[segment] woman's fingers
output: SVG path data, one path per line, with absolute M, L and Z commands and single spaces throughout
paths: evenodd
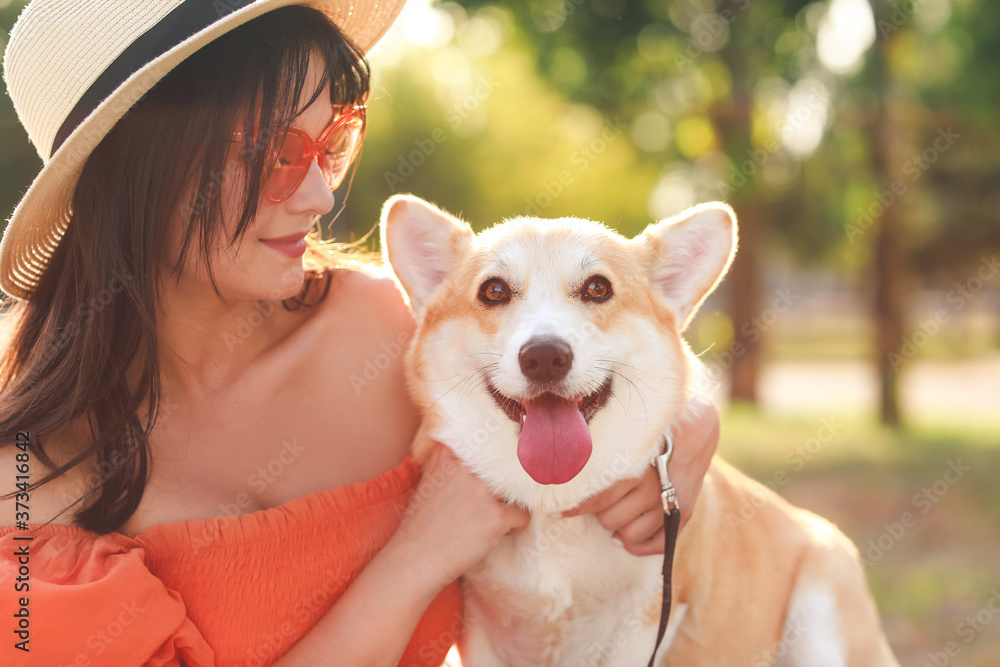
M 706 474 L 718 445 L 719 437 L 719 416 L 717 408 L 713 403 L 699 399 L 692 399 L 673 434 L 675 443 L 674 452 L 669 465 L 668 472 L 676 491 L 681 512 L 681 530 L 691 518 Z
M 586 500 L 576 507 L 561 513 L 563 517 L 579 516 L 579 515 L 603 512 L 611 508 L 629 494 L 640 481 L 636 479 L 623 479 L 616 482 L 606 489 Z
M 635 547 L 644 543 L 652 538 L 658 531 L 663 529 L 663 513 L 661 509 L 647 511 L 615 531 L 614 537 L 618 539 L 626 548 Z M 663 545 L 660 545 L 661 551 Z
M 659 524 L 658 530 L 648 539 L 639 543 L 623 543 L 625 549 L 635 556 L 646 556 L 659 554 L 663 554 L 665 545 L 664 540 L 664 529 L 662 523 L 662 513 L 660 513 L 658 518 Z
M 612 532 L 617 531 L 634 521 L 652 509 L 662 507 L 658 477 L 652 468 L 648 468 L 639 479 L 628 480 L 631 484 L 631 488 L 628 493 L 608 508 L 595 513 L 595 517 L 603 527 Z

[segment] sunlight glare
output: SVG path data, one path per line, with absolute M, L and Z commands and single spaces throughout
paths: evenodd
M 820 23 L 817 36 L 817 54 L 822 64 L 831 72 L 842 75 L 854 74 L 860 69 L 864 54 L 874 43 L 876 31 L 871 8 L 867 0 L 831 0 L 826 13 Z

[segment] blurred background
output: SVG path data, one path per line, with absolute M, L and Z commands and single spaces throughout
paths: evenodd
M 411 0 L 397 26 L 371 56 L 375 79 L 368 138 L 345 210 L 325 224 L 332 239 L 353 241 L 373 228 L 382 202 L 393 193 L 411 192 L 462 216 L 479 229 L 516 215 L 599 219 L 629 236 L 700 201 L 727 200 L 740 219 L 740 251 L 729 276 L 685 334 L 704 362 L 724 419 L 720 454 L 784 496 L 833 520 L 857 543 L 891 643 L 903 665 L 1000 665 L 1000 314 L 1000 4 L 983 0 L 534 0 L 499 3 Z M 41 166 L 5 95 L 0 101 L 0 209 L 7 216 Z M 2 40 L 25 2 L 0 0 Z

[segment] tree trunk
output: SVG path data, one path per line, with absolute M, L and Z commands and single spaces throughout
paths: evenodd
M 887 426 L 898 426 L 900 422 L 899 395 L 899 374 L 894 359 L 899 359 L 903 322 L 902 291 L 899 287 L 900 263 L 897 235 L 897 215 L 893 207 L 888 207 L 880 220 L 875 250 L 875 285 L 874 312 L 876 323 L 876 348 L 880 387 L 880 421 Z
M 759 207 L 748 202 L 738 208 L 739 222 L 739 250 L 730 269 L 728 279 L 730 291 L 730 314 L 734 328 L 734 351 L 739 350 L 742 354 L 734 354 L 731 372 L 730 400 L 756 404 L 758 397 L 757 389 L 760 364 L 760 353 L 759 344 L 763 332 L 753 326 L 753 320 L 760 317 L 761 274 L 759 256 L 760 221 L 763 217 Z
M 731 107 L 725 110 L 717 109 L 713 119 L 722 136 L 723 146 L 736 168 L 729 185 L 734 188 L 727 197 L 739 217 L 739 250 L 731 267 L 727 281 L 730 295 L 729 312 L 734 330 L 733 360 L 730 372 L 730 400 L 756 405 L 758 398 L 758 381 L 760 366 L 760 343 L 764 332 L 752 322 L 761 315 L 760 302 L 762 284 L 760 252 L 766 233 L 768 217 L 765 204 L 759 194 L 757 179 L 763 166 L 754 155 L 752 140 L 753 112 L 752 75 L 746 54 L 752 50 L 753 36 L 741 31 L 733 31 L 730 42 L 719 53 L 732 74 Z M 718 11 L 738 15 L 742 9 L 732 0 L 724 0 Z
M 903 119 L 894 113 L 897 92 L 887 70 L 892 33 L 877 41 L 872 51 L 871 62 L 874 88 L 880 102 L 877 116 L 871 127 L 872 165 L 879 191 L 878 204 L 871 203 L 876 212 L 881 208 L 874 245 L 874 295 L 873 306 L 876 329 L 875 351 L 880 385 L 879 416 L 883 424 L 895 427 L 901 423 L 899 403 L 899 362 L 903 331 L 905 293 L 902 288 L 903 268 L 899 239 L 901 224 L 899 198 L 892 189 L 902 162 Z M 877 3 L 876 9 L 884 9 L 884 3 Z

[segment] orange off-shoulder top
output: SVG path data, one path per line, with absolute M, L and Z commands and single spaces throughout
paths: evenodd
M 117 533 L 97 535 L 73 526 L 57 525 L 0 528 L 0 619 L 0 665 L 115 666 L 262 667 L 277 660 L 318 621 L 396 531 L 420 475 L 418 465 L 409 457 L 398 466 L 369 481 L 304 496 L 274 508 L 233 517 L 183 521 L 156 526 L 132 538 Z M 400 663 L 401 667 L 440 666 L 461 629 L 461 600 L 457 581 L 439 593 L 419 623 Z M 18 628 L 22 597 L 27 599 L 28 653 L 16 648 Z M 18 577 L 24 577 L 23 548 L 27 547 L 27 591 L 17 591 Z

